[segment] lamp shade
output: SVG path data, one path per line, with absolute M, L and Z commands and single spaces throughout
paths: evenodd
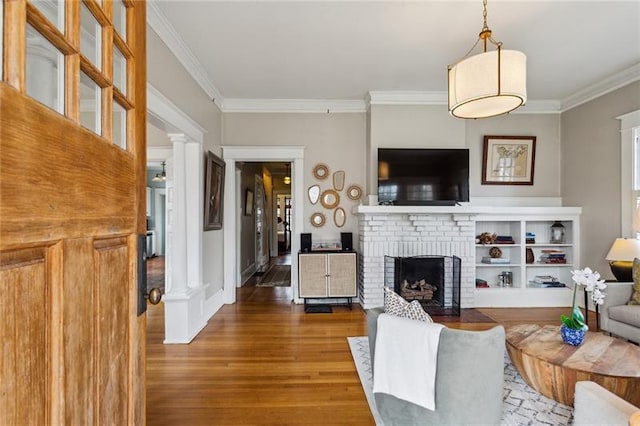
M 631 238 L 617 238 L 611 247 L 605 259 L 611 261 L 633 261 L 635 257 L 640 257 L 640 240 Z
M 527 95 L 526 88 L 526 56 L 520 51 L 498 49 L 471 56 L 449 67 L 448 76 L 449 92 L 449 110 L 452 115 L 459 118 L 484 118 L 507 113 L 517 108 L 526 102 Z

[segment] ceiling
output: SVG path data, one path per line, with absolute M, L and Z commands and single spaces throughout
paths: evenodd
M 384 92 L 411 96 L 407 92 L 421 93 L 422 97 L 444 102 L 447 88 L 446 67 L 462 58 L 474 44 L 482 27 L 482 0 L 420 1 L 317 1 L 307 0 L 281 1 L 151 1 L 149 5 L 149 23 L 165 42 L 184 51 L 177 56 L 219 106 L 278 100 L 302 100 L 365 101 L 369 92 Z M 555 102 L 561 108 L 582 92 L 584 98 L 593 87 L 604 83 L 618 87 L 640 78 L 640 1 L 548 1 L 494 0 L 488 2 L 488 24 L 496 40 L 502 41 L 505 49 L 519 50 L 527 54 L 528 102 Z

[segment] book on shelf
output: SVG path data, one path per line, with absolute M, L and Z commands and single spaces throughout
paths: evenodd
M 538 283 L 547 283 L 558 282 L 558 281 L 557 277 L 549 275 L 536 275 L 532 281 Z
M 484 256 L 486 257 L 482 257 L 481 262 L 487 264 L 508 264 L 510 263 L 510 259 L 501 257 L 502 258 L 495 258 Z
M 535 233 L 531 232 L 526 232 L 525 239 L 526 237 L 526 244 L 534 244 L 536 243 L 536 239 Z
M 555 249 L 545 249 L 541 250 L 540 261 L 541 263 L 550 264 L 563 264 L 567 263 L 566 260 L 566 255 L 564 251 Z
M 515 242 L 512 236 L 502 236 L 498 235 L 495 240 L 495 243 L 498 244 L 515 244 Z
M 531 287 L 542 288 L 563 288 L 567 286 L 563 283 L 557 281 L 551 282 L 544 282 L 542 283 L 534 281 L 530 281 L 529 283 Z

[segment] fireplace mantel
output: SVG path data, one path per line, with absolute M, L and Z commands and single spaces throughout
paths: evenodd
M 460 214 L 477 215 L 481 214 L 502 215 L 530 215 L 545 214 L 570 215 L 581 214 L 582 207 L 532 207 L 510 206 L 492 206 L 465 204 L 456 206 L 369 206 L 363 205 L 357 206 L 356 213 L 361 214 Z

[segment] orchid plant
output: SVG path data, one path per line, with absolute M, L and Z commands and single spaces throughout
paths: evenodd
M 594 304 L 599 305 L 603 303 L 606 295 L 603 291 L 607 286 L 604 281 L 600 279 L 600 274 L 587 267 L 581 270 L 575 270 L 571 271 L 573 280 L 575 284 L 573 290 L 573 300 L 571 316 L 561 315 L 561 321 L 566 327 L 577 330 L 587 331 L 589 326 L 585 323 L 585 319 L 580 309 L 576 305 L 576 294 L 578 287 L 583 286 L 590 295 L 590 297 Z

